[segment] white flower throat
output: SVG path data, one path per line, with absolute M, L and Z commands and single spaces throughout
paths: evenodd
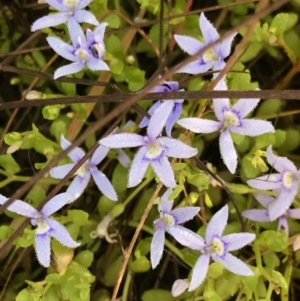
M 41 234 L 47 233 L 50 228 L 45 219 L 40 217 L 38 218 L 37 219 L 37 226 L 36 233 Z
M 164 214 L 164 215 L 162 219 L 165 226 L 173 226 L 175 225 L 175 221 L 174 217 L 168 214 Z
M 225 129 L 231 126 L 239 126 L 240 122 L 240 121 L 237 115 L 231 111 L 228 111 L 224 112 L 223 129 Z
M 63 0 L 63 4 L 68 7 L 74 10 L 76 9 L 77 5 L 79 0 Z
M 288 171 L 283 174 L 282 182 L 283 184 L 286 188 L 291 188 L 292 185 L 295 179 L 295 174 L 291 172 L 288 172 Z
M 154 141 L 154 142 L 148 144 L 147 146 L 148 150 L 146 154 L 146 156 L 148 159 L 152 159 L 156 158 L 160 156 L 164 149 L 163 147 L 159 145 Z
M 203 54 L 203 58 L 205 62 L 213 61 L 217 61 L 218 60 L 218 56 L 214 50 L 215 49 L 211 48 L 209 49 Z
M 214 238 L 212 243 L 211 243 L 209 247 L 210 247 L 210 253 L 212 254 L 216 254 L 222 256 L 224 252 L 224 245 L 222 241 L 218 238 Z
M 89 54 L 84 50 L 84 49 L 80 48 L 75 51 L 75 55 L 77 56 L 84 62 L 88 61 L 90 58 Z
M 89 169 L 89 161 L 86 161 L 76 172 L 75 174 L 80 176 L 83 177 Z

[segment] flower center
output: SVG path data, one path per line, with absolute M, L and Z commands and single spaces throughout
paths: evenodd
M 224 245 L 222 241 L 218 238 L 214 238 L 213 241 L 210 246 L 210 253 L 212 254 L 216 254 L 222 256 L 224 252 Z
M 73 10 L 75 10 L 77 6 L 78 2 L 78 0 L 63 0 L 63 4 L 68 7 L 72 9 Z
M 291 188 L 292 185 L 295 178 L 294 173 L 288 172 L 288 171 L 284 173 L 283 176 L 283 180 L 282 178 L 283 185 L 287 188 Z
M 86 51 L 84 49 L 80 48 L 75 51 L 75 55 L 77 56 L 84 62 L 88 61 L 90 58 L 90 57 Z
M 173 216 L 168 214 L 164 214 L 164 217 L 163 215 L 162 220 L 165 226 L 174 226 L 175 224 L 175 220 Z
M 146 154 L 146 157 L 149 159 L 154 159 L 160 156 L 164 150 L 164 148 L 156 143 L 156 141 L 155 141 L 151 143 L 147 144 L 148 150 Z
M 205 62 L 212 61 L 217 61 L 218 57 L 218 56 L 214 50 L 215 49 L 211 48 L 205 52 L 203 56 L 203 58 Z
M 83 177 L 84 177 L 84 176 L 89 169 L 89 161 L 86 161 L 76 172 L 75 174 L 80 176 Z
M 234 113 L 230 111 L 226 111 L 225 113 L 224 111 L 223 129 L 225 129 L 231 126 L 238 126 L 240 123 L 238 116 Z
M 50 226 L 49 226 L 44 218 L 39 217 L 35 220 L 37 221 L 37 226 L 36 233 L 39 234 L 44 234 L 48 232 L 50 228 Z

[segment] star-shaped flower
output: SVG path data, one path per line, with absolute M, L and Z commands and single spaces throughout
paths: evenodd
M 105 51 L 105 47 L 103 40 L 104 33 L 107 23 L 101 23 L 93 32 L 88 28 L 86 32 L 86 38 L 81 28 L 77 22 L 73 20 L 69 20 L 69 30 L 73 46 L 70 45 L 55 37 L 48 37 L 47 40 L 49 44 L 53 49 L 56 52 L 61 56 L 68 60 L 73 61 L 74 63 L 61 67 L 56 70 L 54 74 L 54 80 L 62 76 L 76 73 L 82 70 L 86 66 L 92 70 L 110 70 L 107 64 L 102 60 Z
M 117 196 L 115 191 L 112 185 L 106 176 L 101 171 L 97 169 L 97 165 L 103 160 L 108 153 L 109 149 L 103 146 L 99 146 L 93 154 L 91 160 L 87 160 L 76 172 L 75 177 L 68 189 L 67 192 L 74 196 L 72 201 L 77 199 L 83 192 L 87 186 L 89 181 L 92 176 L 96 184 L 101 192 L 110 199 L 117 202 Z M 76 147 L 68 153 L 68 156 L 74 163 L 67 164 L 55 167 L 50 170 L 50 174 L 52 178 L 59 179 L 63 179 L 78 162 L 85 156 L 85 152 L 79 147 Z M 67 141 L 62 134 L 60 143 L 63 150 L 67 149 L 71 144 L 68 140 Z
M 161 106 L 164 102 L 170 102 L 169 106 L 165 107 L 166 112 L 165 112 L 168 117 L 167 121 L 166 122 L 166 132 L 169 137 L 171 137 L 171 131 L 174 125 L 179 118 L 181 114 L 182 110 L 182 106 L 184 101 L 184 99 L 177 99 L 173 100 L 159 100 L 151 106 L 148 112 L 151 116 L 157 108 Z M 184 91 L 183 89 L 179 90 L 179 83 L 175 81 L 165 81 L 164 83 L 155 87 L 148 92 L 150 93 L 169 92 Z M 144 117 L 141 122 L 139 126 L 140 126 L 140 128 L 146 127 L 148 125 L 149 121 L 148 117 Z
M 210 257 L 214 262 L 219 262 L 227 269 L 233 273 L 238 275 L 249 276 L 254 274 L 249 267 L 239 259 L 228 252 L 238 250 L 255 239 L 255 234 L 249 233 L 236 233 L 223 236 L 222 235 L 228 219 L 228 206 L 226 205 L 217 212 L 213 216 L 208 224 L 206 231 L 205 242 L 199 235 L 197 240 L 189 242 L 188 248 L 189 247 L 195 250 L 199 250 L 202 254 L 197 261 L 193 269 L 190 284 L 188 291 L 193 291 L 204 281 L 209 267 Z
M 267 175 L 251 180 L 247 181 L 248 185 L 254 188 L 261 190 L 276 190 L 279 194 L 278 198 L 273 202 L 269 209 L 269 216 L 271 221 L 275 220 L 284 214 L 288 210 L 297 194 L 299 185 L 300 177 L 300 172 L 290 160 L 285 157 L 279 157 L 274 155 L 272 151 L 272 146 L 267 147 L 267 161 L 273 168 L 280 173 L 274 173 Z
M 161 182 L 167 187 L 171 188 L 176 186 L 174 175 L 171 165 L 167 158 L 167 157 L 184 158 L 189 158 L 193 156 L 197 153 L 197 149 L 191 147 L 178 140 L 167 137 L 158 137 L 166 123 L 168 117 L 165 113 L 165 105 L 169 105 L 167 101 L 156 110 L 150 119 L 146 136 L 142 136 L 134 133 L 124 133 L 111 135 L 100 140 L 99 143 L 109 148 L 141 147 L 134 158 L 129 172 L 128 187 L 134 187 L 140 183 L 150 163 Z
M 34 22 L 32 26 L 31 31 L 35 31 L 44 28 L 56 26 L 64 23 L 68 21 L 73 20 L 79 23 L 84 22 L 98 26 L 99 23 L 95 17 L 92 13 L 83 9 L 88 5 L 89 5 L 92 0 L 46 0 L 47 3 L 54 8 L 59 11 L 59 13 L 48 15 L 50 16 L 45 16 L 41 18 Z
M 207 71 L 212 68 L 215 70 L 219 70 L 223 69 L 226 64 L 224 60 L 230 53 L 232 41 L 236 34 L 234 33 L 213 47 L 207 50 L 201 57 L 196 60 L 186 64 L 178 69 L 177 73 L 181 73 L 196 74 L 203 73 Z M 221 37 L 213 26 L 207 19 L 203 13 L 201 13 L 199 21 L 200 30 L 201 30 L 205 43 L 203 43 L 196 39 L 188 36 L 178 35 L 174 35 L 175 40 L 181 48 L 191 56 L 195 55 L 202 49 L 206 46 L 218 40 Z
M 37 227 L 35 231 L 35 247 L 37 258 L 41 265 L 45 267 L 50 267 L 50 255 L 51 251 L 50 242 L 50 236 L 55 238 L 57 240 L 63 245 L 72 248 L 78 247 L 81 244 L 74 241 L 68 232 L 67 229 L 58 222 L 49 216 L 54 213 L 63 207 L 67 203 L 71 201 L 72 197 L 69 193 L 62 193 L 57 195 L 50 200 L 44 206 L 40 212 L 33 207 L 27 203 L 20 200 L 15 200 L 12 204 L 7 207 L 8 210 L 29 218 L 31 219 L 31 224 Z M 8 199 L 0 194 L 0 204 L 3 205 Z
M 190 239 L 194 239 L 195 233 L 188 229 L 179 225 L 180 224 L 192 219 L 200 210 L 200 207 L 185 207 L 177 208 L 172 210 L 173 204 L 173 200 L 169 202 L 168 198 L 172 191 L 172 189 L 169 189 L 162 195 L 160 203 L 158 206 L 158 210 L 160 213 L 160 218 L 154 222 L 155 230 L 151 244 L 150 254 L 151 256 L 151 264 L 153 269 L 157 266 L 162 256 L 164 247 L 165 236 L 165 232 L 167 232 L 171 235 L 182 244 L 183 239 L 186 245 Z
M 258 222 L 270 222 L 271 220 L 269 214 L 269 210 L 277 200 L 273 197 L 268 195 L 259 194 L 255 194 L 254 196 L 259 203 L 264 207 L 267 209 L 253 209 L 247 210 L 242 213 L 243 216 L 251 220 Z M 289 228 L 287 220 L 287 216 L 288 217 L 296 219 L 300 219 L 300 208 L 296 208 L 298 209 L 287 209 L 284 214 L 279 217 L 278 220 L 278 232 L 280 229 L 284 229 L 287 235 L 289 235 Z
M 233 141 L 231 137 L 230 132 L 243 135 L 256 136 L 266 133 L 275 131 L 273 125 L 267 121 L 256 119 L 246 119 L 245 117 L 256 107 L 260 100 L 258 99 L 240 99 L 230 108 L 230 100 L 226 98 L 221 98 L 219 99 L 213 99 L 214 111 L 218 121 L 196 118 L 194 117 L 181 119 L 177 123 L 183 127 L 195 133 L 211 133 L 216 131 L 220 131 L 220 137 L 219 142 L 221 155 L 225 164 L 231 173 L 235 173 L 237 166 L 237 153 L 234 147 Z M 224 80 L 221 80 L 215 90 L 227 90 Z

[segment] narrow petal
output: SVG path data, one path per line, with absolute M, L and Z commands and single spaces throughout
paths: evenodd
M 248 179 L 247 184 L 251 187 L 261 190 L 271 190 L 280 189 L 284 186 L 283 185 L 281 182 L 281 174 L 271 174 L 263 176 L 262 176 L 255 179 L 249 180 Z
M 249 276 L 253 275 L 253 273 L 251 269 L 243 262 L 239 259 L 229 253 L 225 253 L 222 257 L 218 255 L 212 255 L 212 259 L 216 262 L 220 262 L 224 267 L 233 273 L 238 275 Z
M 172 191 L 172 189 L 168 188 L 165 192 L 161 197 L 161 198 L 160 202 L 158 206 L 158 210 L 163 213 L 170 213 L 173 206 L 173 200 L 168 200 L 168 198 Z
M 272 150 L 272 146 L 270 145 L 267 149 L 267 160 L 268 162 L 273 168 L 282 173 L 286 171 L 295 172 L 297 171 L 297 169 L 293 162 L 288 159 L 289 158 L 283 157 L 279 157 L 274 155 Z
M 194 250 L 202 250 L 205 246 L 204 240 L 199 235 L 192 231 L 186 228 L 179 225 L 171 227 L 167 227 L 167 232 L 174 237 L 176 241 L 177 241 L 182 245 Z
M 137 134 L 129 133 L 120 133 L 122 134 L 117 134 L 108 136 L 100 140 L 99 142 L 103 145 L 110 148 L 119 148 L 136 147 L 145 145 L 145 141 L 143 136 Z
M 288 210 L 292 203 L 297 193 L 298 189 L 298 183 L 293 183 L 292 187 L 289 189 L 282 189 L 278 197 L 269 210 L 269 213 L 271 221 L 275 220 L 276 219 L 282 215 Z
M 194 290 L 204 281 L 207 274 L 208 269 L 209 265 L 210 257 L 209 253 L 207 253 L 200 256 L 195 265 L 192 272 L 191 281 L 188 291 L 192 291 Z
M 237 155 L 230 133 L 228 129 L 225 129 L 221 134 L 219 139 L 221 156 L 225 164 L 231 173 L 234 174 L 236 170 L 237 166 Z
M 230 54 L 231 50 L 231 45 L 234 38 L 237 34 L 238 33 L 232 33 L 226 38 L 222 41 L 217 52 L 222 59 L 226 58 Z
M 105 175 L 101 171 L 97 170 L 91 172 L 93 178 L 98 188 L 105 196 L 114 201 L 117 201 L 117 195 L 111 183 Z
M 154 112 L 149 121 L 148 127 L 147 130 L 147 134 L 150 138 L 154 140 L 155 139 L 160 135 L 173 109 L 175 104 L 174 101 L 164 101 Z
M 212 242 L 215 237 L 220 239 L 227 223 L 228 217 L 228 207 L 226 204 L 225 206 L 215 213 L 209 222 L 207 226 L 206 233 L 206 237 L 205 239 L 207 244 L 213 243 Z
M 149 109 L 148 112 L 150 115 L 153 115 L 154 111 L 163 103 L 160 101 L 155 102 Z M 146 127 L 149 123 L 149 119 L 148 117 L 144 117 L 139 125 L 140 128 L 142 128 Z
M 209 44 L 214 42 L 220 38 L 220 36 L 217 31 L 214 27 L 208 20 L 205 16 L 204 13 L 201 13 L 199 21 L 199 25 L 206 44 Z
M 33 207 L 27 203 L 23 201 L 19 200 L 15 200 L 12 204 L 7 207 L 7 210 L 18 214 L 24 216 L 31 218 L 36 218 L 39 214 L 39 212 Z
M 151 243 L 150 253 L 151 263 L 152 269 L 156 268 L 159 263 L 161 259 L 163 254 L 165 237 L 165 233 L 163 228 L 159 228 L 154 232 L 153 237 Z
M 175 217 L 177 225 L 193 219 L 197 214 L 200 210 L 200 207 L 182 207 L 174 209 L 173 209 L 171 213 L 173 217 Z
M 98 20 L 96 18 L 91 12 L 84 10 L 77 10 L 74 15 L 74 19 L 79 23 L 85 22 L 86 23 L 92 24 L 96 26 L 100 25 L 99 24 Z
M 215 132 L 220 130 L 221 124 L 221 123 L 216 121 L 205 119 L 203 119 L 192 117 L 188 118 L 184 118 L 177 121 L 178 124 L 184 128 L 196 133 L 210 133 Z
M 235 234 L 230 234 L 222 237 L 222 242 L 226 244 L 226 251 L 233 251 L 241 249 L 243 247 L 251 242 L 255 239 L 256 235 L 252 233 L 233 233 Z
M 76 176 L 70 185 L 66 192 L 67 192 L 72 195 L 72 199 L 71 202 L 74 201 L 83 193 L 89 182 L 91 175 L 88 171 L 83 177 L 79 176 L 80 175 Z
M 47 40 L 52 49 L 61 56 L 66 59 L 72 61 L 77 61 L 77 57 L 73 54 L 75 50 L 74 47 L 64 42 L 58 38 L 54 37 L 48 37 Z
M 178 91 L 179 89 L 179 83 L 176 81 L 165 81 L 164 84 L 164 86 L 168 86 L 170 89 L 170 91 Z
M 233 105 L 232 110 L 233 111 L 237 113 L 238 113 L 240 118 L 245 118 L 258 104 L 260 100 L 261 99 L 247 99 L 241 98 L 243 99 L 240 99 Z
M 2 205 L 9 199 L 0 194 L 0 205 Z
M 247 210 L 242 213 L 243 216 L 253 221 L 260 222 L 270 222 L 270 219 L 269 214 L 267 209 L 249 209 L 251 210 Z
M 256 136 L 271 132 L 275 132 L 275 130 L 273 126 L 270 122 L 262 120 L 250 119 L 243 119 L 240 126 L 230 126 L 230 131 L 231 131 L 237 134 L 244 135 L 252 136 Z
M 163 184 L 167 187 L 172 188 L 176 186 L 175 178 L 174 177 L 174 173 L 170 163 L 166 157 L 164 156 L 159 159 L 160 160 L 155 160 L 151 161 L 151 165 L 153 168 L 153 169 L 157 176 Z
M 46 0 L 46 1 L 49 5 L 53 7 L 57 10 L 62 12 L 66 12 L 70 10 L 71 9 L 67 6 L 61 3 L 60 1 L 56 0 Z
M 110 69 L 108 65 L 102 60 L 100 59 L 92 58 L 88 60 L 86 65 L 90 70 L 97 71 L 104 70 L 109 71 Z
M 66 193 L 62 193 L 58 194 L 46 203 L 41 211 L 41 213 L 43 216 L 44 217 L 48 217 L 62 208 L 63 206 L 72 201 L 72 195 L 69 195 L 71 194 L 64 192 Z
M 108 23 L 105 22 L 101 23 L 95 28 L 95 29 L 93 33 L 94 38 L 96 35 L 96 38 L 98 42 L 101 41 L 103 42 L 104 35 L 106 27 L 107 27 Z
M 72 169 L 75 165 L 76 164 L 70 163 L 72 164 L 67 164 L 55 167 L 50 170 L 50 176 L 55 179 L 63 179 Z
M 175 103 L 174 107 L 170 115 L 167 120 L 166 125 L 166 132 L 169 137 L 171 137 L 171 132 L 174 125 L 180 117 L 182 112 L 182 103 Z
M 102 145 L 99 145 L 99 146 L 95 151 L 92 156 L 90 163 L 95 166 L 99 164 L 106 156 L 110 149 Z
M 162 137 L 157 139 L 157 141 L 161 144 L 165 146 L 164 156 L 165 155 L 170 157 L 179 158 L 189 158 L 196 155 L 198 151 L 196 148 L 191 147 L 180 141 L 179 140 L 167 137 Z
M 213 66 L 213 70 L 216 71 L 221 71 L 219 72 L 214 72 L 213 74 L 213 78 L 216 79 L 219 74 L 224 68 L 226 66 L 226 62 L 222 60 L 218 61 L 215 61 Z M 224 81 L 226 76 L 225 74 L 225 76 L 219 81 Z M 216 88 L 213 90 L 217 90 Z
M 55 13 L 57 14 L 52 14 L 48 16 L 45 16 L 41 18 L 34 22 L 31 28 L 31 32 L 32 30 L 33 32 L 44 28 L 52 27 L 65 23 L 69 18 L 68 13 Z
M 289 235 L 289 228 L 288 224 L 287 219 L 285 216 L 281 216 L 280 218 L 279 216 L 278 223 L 277 231 L 281 231 L 283 229 L 286 233 L 288 237 Z
M 127 154 L 121 149 L 116 150 L 118 151 L 118 159 L 122 166 L 125 166 L 123 167 L 128 168 L 130 165 L 130 161 L 131 161 Z
M 86 42 L 86 38 L 83 31 L 81 27 L 78 23 L 74 18 L 70 18 L 68 21 L 68 28 L 72 43 L 75 46 L 73 47 L 79 48 L 82 44 L 82 43 Z
M 80 244 L 73 240 L 66 228 L 58 222 L 55 220 L 50 218 L 46 220 L 48 224 L 51 228 L 49 231 L 49 235 L 53 237 L 63 245 L 68 247 L 70 248 L 74 248 L 79 246 Z
M 146 147 L 141 147 L 134 157 L 129 173 L 128 182 L 128 188 L 137 186 L 142 180 L 149 165 L 149 161 L 144 159 L 145 155 L 146 155 L 147 149 Z
M 81 148 L 77 147 L 74 148 L 68 152 L 68 157 L 72 159 L 75 163 L 79 162 L 85 155 L 85 153 Z M 62 149 L 65 150 L 73 144 L 65 138 L 64 135 L 61 135 L 60 144 Z
M 300 219 L 300 208 L 296 208 L 298 209 L 288 209 L 287 212 L 287 216 L 295 219 Z
M 45 267 L 49 267 L 50 265 L 50 257 L 51 251 L 50 242 L 50 238 L 47 232 L 46 234 L 37 235 L 36 233 L 35 238 L 35 249 L 37 257 L 38 260 L 41 265 Z
M 76 73 L 80 71 L 84 68 L 84 64 L 79 62 L 75 63 L 74 63 L 66 65 L 57 69 L 54 74 L 54 79 L 56 79 L 60 77 Z
M 92 1 L 93 0 L 79 0 L 77 4 L 77 5 L 76 9 L 79 10 L 83 9 L 84 8 L 89 5 Z
M 272 203 L 275 201 L 275 198 L 271 196 L 267 195 L 259 194 L 254 194 L 255 199 L 263 206 L 266 208 L 268 208 L 271 204 Z
M 182 50 L 186 52 L 190 55 L 196 55 L 204 46 L 200 41 L 192 37 L 180 35 L 176 35 L 175 33 L 174 38 Z
M 218 120 L 222 122 L 224 118 L 224 112 L 230 110 L 230 100 L 227 98 L 214 98 L 213 101 L 213 105 L 215 114 Z M 214 89 L 216 91 L 223 91 L 228 90 L 226 83 L 224 79 L 220 80 Z
M 176 73 L 199 74 L 204 73 L 206 72 L 213 67 L 214 63 L 211 61 L 207 62 L 203 62 L 203 61 L 198 59 L 198 60 L 193 61 L 183 65 L 182 66 L 180 65 L 177 70 Z

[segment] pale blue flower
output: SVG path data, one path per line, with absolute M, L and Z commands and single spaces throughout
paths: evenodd
M 29 218 L 31 219 L 31 224 L 37 227 L 35 231 L 35 247 L 37 258 L 41 265 L 45 267 L 50 267 L 50 258 L 51 252 L 50 241 L 50 237 L 53 237 L 57 240 L 63 245 L 72 248 L 78 247 L 80 244 L 73 240 L 65 227 L 55 220 L 49 217 L 54 213 L 63 207 L 67 203 L 71 201 L 72 197 L 69 193 L 62 193 L 57 195 L 50 200 L 45 204 L 40 212 L 33 207 L 27 203 L 20 200 L 15 200 L 12 204 L 7 207 L 8 210 Z M 1 195 L 0 196 L 0 205 L 4 204 L 8 199 Z
M 233 141 L 231 137 L 230 132 L 242 135 L 256 136 L 270 132 L 274 132 L 275 130 L 272 124 L 267 121 L 256 119 L 246 119 L 245 117 L 256 107 L 260 100 L 258 99 L 240 99 L 231 107 L 229 98 L 221 98 L 219 99 L 213 99 L 214 111 L 218 121 L 196 118 L 195 117 L 180 119 L 177 123 L 183 127 L 195 133 L 210 133 L 220 131 L 219 145 L 222 158 L 225 164 L 231 173 L 235 173 L 237 166 L 237 153 L 235 149 Z M 224 79 L 217 85 L 216 90 L 226 90 L 227 88 Z
M 271 221 L 275 220 L 284 214 L 288 210 L 297 194 L 299 186 L 300 176 L 300 172 L 292 162 L 288 158 L 275 156 L 272 151 L 272 146 L 267 147 L 267 160 L 271 167 L 276 170 L 280 173 L 274 173 L 267 175 L 251 180 L 247 181 L 247 184 L 252 187 L 261 190 L 273 190 L 278 192 L 279 194 L 278 198 L 277 198 L 269 209 L 269 216 Z
M 186 228 L 178 225 L 192 219 L 200 211 L 200 207 L 183 207 L 177 208 L 172 210 L 173 204 L 173 200 L 167 200 L 173 189 L 169 189 L 162 195 L 160 203 L 158 206 L 158 210 L 160 213 L 160 218 L 154 222 L 155 230 L 151 244 L 150 254 L 151 260 L 151 264 L 153 269 L 157 266 L 162 256 L 164 247 L 165 236 L 165 232 L 167 232 L 174 237 L 177 241 L 186 245 L 192 240 L 194 241 L 197 237 L 194 232 Z
M 172 105 L 171 107 L 171 105 L 165 108 L 166 110 L 165 114 L 169 116 L 166 122 L 166 132 L 169 137 L 171 137 L 171 132 L 174 125 L 179 118 L 181 114 L 182 110 L 182 106 L 184 101 L 184 99 L 176 99 L 172 100 L 159 100 L 151 106 L 148 112 L 151 116 L 157 108 L 161 106 L 164 102 L 169 101 Z M 179 83 L 175 81 L 165 81 L 163 84 L 156 86 L 149 91 L 149 93 L 153 93 L 170 92 L 184 91 L 184 89 L 179 90 Z M 142 128 L 147 126 L 149 122 L 149 118 L 148 117 L 144 117 L 141 122 L 139 126 Z
M 69 29 L 72 42 L 73 46 L 70 45 L 55 37 L 48 37 L 47 40 L 49 44 L 53 49 L 56 52 L 61 56 L 68 60 L 73 61 L 74 63 L 61 67 L 56 70 L 54 74 L 54 79 L 67 75 L 76 73 L 82 70 L 86 66 L 92 70 L 110 70 L 108 65 L 102 60 L 105 50 L 105 46 L 103 42 L 103 38 L 105 29 L 108 23 L 101 23 L 93 32 L 88 28 L 86 32 L 86 38 L 81 28 L 77 22 L 73 20 L 69 20 Z
M 179 68 L 177 72 L 180 73 L 196 74 L 203 73 L 207 71 L 212 68 L 215 70 L 220 70 L 224 68 L 226 64 L 224 60 L 230 53 L 232 43 L 233 39 L 237 33 L 233 33 L 221 42 L 209 49 L 199 58 L 194 61 L 190 62 Z M 221 37 L 213 26 L 207 19 L 203 13 L 201 13 L 199 21 L 200 30 L 201 30 L 205 43 L 203 43 L 196 39 L 192 37 L 180 35 L 174 35 L 175 40 L 181 48 L 191 56 L 195 55 L 202 49 L 206 46 L 218 40 Z M 215 76 L 219 74 L 216 72 Z
M 146 136 L 142 136 L 134 133 L 126 133 L 111 135 L 100 140 L 101 144 L 109 148 L 141 147 L 134 158 L 129 172 L 128 187 L 134 187 L 140 183 L 150 163 L 161 182 L 167 187 L 171 188 L 176 186 L 173 169 L 167 157 L 184 158 L 189 158 L 193 156 L 197 153 L 197 149 L 191 147 L 178 140 L 167 137 L 158 137 L 166 123 L 168 117 L 165 113 L 165 106 L 169 106 L 170 102 L 164 102 L 154 113 L 150 119 Z
M 210 257 L 214 262 L 219 262 L 227 269 L 233 273 L 238 275 L 249 276 L 254 274 L 249 267 L 242 261 L 231 254 L 229 252 L 237 250 L 248 244 L 255 239 L 255 234 L 249 233 L 236 233 L 223 236 L 222 235 L 228 219 L 228 206 L 226 205 L 214 214 L 207 226 L 205 238 L 205 242 L 199 235 L 196 241 L 191 240 L 187 246 L 195 250 L 199 250 L 201 254 L 194 267 L 192 273 L 190 284 L 188 291 L 193 291 L 204 281 L 209 267 Z
M 173 284 L 171 291 L 171 293 L 173 297 L 177 297 L 187 290 L 188 289 L 190 284 L 188 280 L 189 279 L 177 279 Z
M 88 5 L 89 5 L 92 0 L 45 0 L 48 4 L 60 12 L 58 13 L 52 14 L 48 16 L 43 17 L 34 22 L 32 26 L 31 31 L 35 31 L 44 28 L 56 26 L 64 23 L 68 21 L 73 20 L 79 23 L 83 22 L 95 25 L 97 26 L 99 23 L 95 17 L 92 13 L 83 9 Z
M 103 160 L 108 153 L 109 149 L 101 145 L 96 150 L 93 154 L 91 160 L 87 160 L 77 171 L 75 174 L 75 177 L 71 184 L 67 190 L 73 197 L 73 201 L 77 199 L 84 191 L 88 184 L 92 176 L 98 188 L 105 196 L 114 201 L 117 201 L 117 195 L 112 185 L 104 173 L 97 169 L 97 165 Z M 85 152 L 81 148 L 76 147 L 68 153 L 68 156 L 74 163 L 67 164 L 55 167 L 50 170 L 50 174 L 52 178 L 59 179 L 63 179 L 80 160 L 85 156 Z M 60 143 L 63 150 L 67 149 L 71 144 L 68 140 L 67 141 L 62 134 Z
M 267 209 L 254 209 L 246 210 L 241 214 L 245 217 L 251 220 L 259 222 L 270 222 L 271 220 L 269 215 L 269 211 L 275 203 L 277 199 L 273 197 L 268 195 L 259 194 L 255 194 L 254 196 L 259 203 L 264 207 Z M 296 208 L 298 209 L 287 209 L 282 215 L 278 217 L 278 226 L 277 230 L 284 229 L 287 235 L 289 235 L 289 228 L 287 220 L 287 216 L 288 217 L 296 219 L 300 219 L 300 208 Z

